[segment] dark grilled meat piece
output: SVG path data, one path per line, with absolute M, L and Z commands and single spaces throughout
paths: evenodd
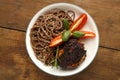
M 79 64 L 83 62 L 86 56 L 86 50 L 84 50 L 84 44 L 82 43 L 77 39 L 70 39 L 69 41 L 64 44 L 63 49 L 60 50 L 59 55 L 59 59 L 58 59 L 60 67 L 63 69 L 69 69 L 76 68 Z

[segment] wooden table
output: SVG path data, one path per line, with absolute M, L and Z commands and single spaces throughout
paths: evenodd
M 0 0 L 0 51 L 0 80 L 120 80 L 120 0 Z M 36 67 L 29 57 L 28 54 L 26 50 L 25 41 L 25 36 L 27 27 L 31 19 L 35 14 L 37 11 L 51 3 L 55 3 L 57 2 L 67 2 L 75 4 L 81 7 L 87 11 L 93 18 L 95 20 L 99 30 L 100 36 L 100 43 L 98 53 L 96 57 L 90 66 L 86 69 L 80 73 L 73 76 L 65 77 L 57 77 L 49 75 L 45 73 Z

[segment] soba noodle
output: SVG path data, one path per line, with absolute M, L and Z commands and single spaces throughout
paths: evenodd
M 52 39 L 57 36 L 61 34 L 63 31 L 64 30 L 62 21 L 66 18 L 69 22 L 70 24 L 72 23 L 75 16 L 75 13 L 72 11 L 68 11 L 66 12 L 62 10 L 58 9 L 53 9 L 49 11 L 40 16 L 35 23 L 31 30 L 30 36 L 31 40 L 31 44 L 35 54 L 38 59 L 47 65 L 51 65 L 53 63 L 51 63 L 54 59 L 55 58 L 54 53 L 54 48 L 50 48 L 49 45 L 49 44 L 51 40 Z M 68 13 L 72 14 L 71 16 L 67 14 L 70 14 Z

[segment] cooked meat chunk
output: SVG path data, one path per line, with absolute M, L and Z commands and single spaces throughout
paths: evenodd
M 63 69 L 67 69 L 76 68 L 83 60 L 84 62 L 84 60 L 86 56 L 86 50 L 84 50 L 84 44 L 82 43 L 77 39 L 70 39 L 69 41 L 64 44 L 63 49 L 61 49 L 59 55 L 59 60 L 58 58 L 60 67 L 62 67 Z

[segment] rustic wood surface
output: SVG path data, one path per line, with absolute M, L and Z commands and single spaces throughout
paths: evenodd
M 0 0 L 0 51 L 0 80 L 120 80 L 120 0 Z M 73 76 L 65 77 L 56 77 L 45 73 L 36 67 L 29 57 L 27 51 L 26 52 L 25 39 L 25 35 L 27 27 L 31 19 L 35 14 L 37 11 L 44 7 L 48 5 L 57 2 L 67 2 L 78 5 L 84 9 L 92 16 L 96 23 L 98 27 L 100 36 L 100 43 L 98 53 L 91 65 L 86 69 L 80 73 Z

